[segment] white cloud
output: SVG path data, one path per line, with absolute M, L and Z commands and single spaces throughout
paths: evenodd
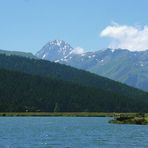
M 77 47 L 73 49 L 72 53 L 76 54 L 80 54 L 84 53 L 85 50 L 84 49 L 80 47 Z
M 131 51 L 143 51 L 147 49 L 148 49 L 148 26 L 145 26 L 142 28 L 135 26 L 120 25 L 116 23 L 113 23 L 113 24 L 106 27 L 100 34 L 101 37 L 107 37 L 111 38 L 111 43 L 109 44 L 109 48 L 116 49 L 120 48 L 123 49 L 129 49 Z

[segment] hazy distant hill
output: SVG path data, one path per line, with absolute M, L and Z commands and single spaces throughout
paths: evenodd
M 55 40 L 55 41 L 48 42 L 41 50 L 36 53 L 36 56 L 39 58 L 51 61 L 57 62 L 75 67 L 77 68 L 86 70 L 103 76 L 107 77 L 111 79 L 125 83 L 131 86 L 146 90 L 148 90 L 148 50 L 139 52 L 132 52 L 128 50 L 119 49 L 115 50 L 110 49 L 100 50 L 92 52 L 87 52 L 80 54 L 76 54 L 76 53 L 72 51 L 74 50 L 69 44 L 59 40 Z
M 37 59 L 36 55 L 35 57 L 31 52 L 27 52 L 13 51 L 9 51 L 0 49 L 0 54 L 11 55 L 15 55 L 29 58 L 33 58 Z

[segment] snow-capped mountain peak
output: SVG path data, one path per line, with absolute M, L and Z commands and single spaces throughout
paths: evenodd
M 48 60 L 49 58 L 51 61 L 55 61 L 63 58 L 68 56 L 71 52 L 72 54 L 73 49 L 70 45 L 62 40 L 56 40 L 48 42 L 44 47 L 43 45 L 43 48 L 41 50 L 36 53 L 36 56 L 39 58 Z

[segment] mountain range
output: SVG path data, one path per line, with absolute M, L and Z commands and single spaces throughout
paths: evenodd
M 102 50 L 85 52 L 81 53 L 77 52 L 77 50 L 67 43 L 62 40 L 56 40 L 49 42 L 40 50 L 34 55 L 37 57 L 46 60 L 56 62 L 63 64 L 69 65 L 76 68 L 85 70 L 111 79 L 117 81 L 124 83 L 131 86 L 145 90 L 148 90 L 148 50 L 142 51 L 138 51 L 132 52 L 127 49 L 114 49 L 114 50 L 109 48 Z

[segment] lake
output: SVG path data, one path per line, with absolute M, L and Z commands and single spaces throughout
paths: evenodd
M 108 121 L 112 118 L 104 117 L 0 117 L 0 148 L 148 148 L 148 125 L 121 125 L 109 124 Z

